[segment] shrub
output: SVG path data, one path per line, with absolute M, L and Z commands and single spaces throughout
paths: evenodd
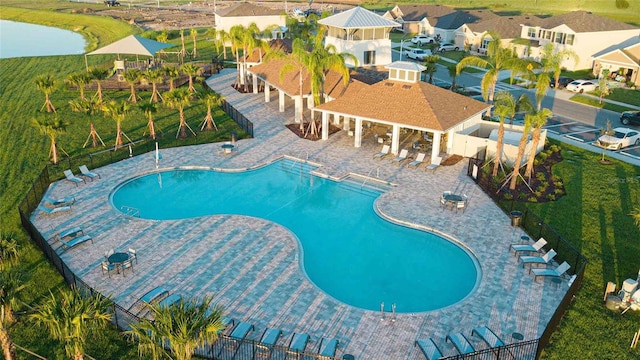
M 545 178 L 545 174 L 541 172 L 537 172 L 535 176 L 537 180 L 541 181 L 545 181 L 546 180 Z
M 513 195 L 511 193 L 508 193 L 504 194 L 504 199 L 508 200 L 512 200 L 513 199 Z
M 561 151 L 561 150 L 560 146 L 556 145 L 557 144 L 552 144 L 549 148 L 549 150 L 553 152 L 557 152 Z
M 556 196 L 553 194 L 548 194 L 547 196 L 548 200 L 553 201 L 557 200 L 556 199 Z
M 627 9 L 629 6 L 629 2 L 626 0 L 616 0 L 615 5 L 616 3 L 616 8 L 621 9 Z
M 556 180 L 558 181 L 554 181 L 553 183 L 556 188 L 561 188 L 563 187 L 563 183 L 562 180 Z
M 556 195 L 560 195 L 559 196 L 564 194 L 564 190 L 559 188 L 557 188 L 554 190 L 554 194 Z
M 539 200 L 535 197 L 531 197 L 527 200 L 530 202 L 537 203 L 538 201 Z

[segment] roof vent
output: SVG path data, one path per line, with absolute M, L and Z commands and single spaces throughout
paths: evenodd
M 411 89 L 412 86 L 410 85 L 403 85 L 402 88 L 405 89 Z
M 394 83 L 388 82 L 387 83 L 386 81 L 385 86 L 391 87 L 394 86 Z

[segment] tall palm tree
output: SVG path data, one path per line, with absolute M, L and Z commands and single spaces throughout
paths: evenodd
M 29 316 L 38 325 L 46 328 L 53 338 L 63 343 L 66 355 L 76 360 L 82 360 L 84 356 L 86 339 L 94 332 L 107 326 L 111 320 L 110 301 L 98 293 L 90 297 L 85 297 L 77 291 L 61 290 L 59 298 L 50 293 L 50 297 L 37 307 L 37 311 Z
M 430 56 L 426 56 L 424 60 L 424 64 L 426 68 L 425 72 L 429 75 L 428 82 L 433 85 L 433 76 L 437 71 L 437 64 L 440 58 L 438 55 L 432 55 Z
M 227 49 L 226 44 L 231 41 L 231 37 L 229 33 L 224 30 L 221 29 L 216 31 L 215 35 L 215 43 L 218 54 L 220 52 L 219 49 L 221 46 L 223 54 L 223 59 L 227 59 Z
M 151 103 L 142 103 L 138 105 L 138 106 L 148 118 L 148 122 L 147 125 L 149 129 L 150 133 L 150 137 L 153 139 L 157 139 L 156 138 L 155 126 L 153 116 L 157 111 L 157 107 L 156 103 L 149 102 Z
M 97 90 L 96 95 L 94 95 L 98 97 L 98 103 L 101 104 L 103 103 L 102 81 L 109 77 L 109 70 L 105 68 L 100 68 L 96 67 L 91 69 L 89 73 L 92 80 L 96 82 L 97 86 Z
M 53 164 L 58 164 L 58 151 L 57 138 L 66 131 L 66 127 L 70 124 L 67 120 L 62 120 L 56 116 L 39 116 L 32 119 L 32 125 L 40 131 L 40 133 L 48 137 L 50 141 L 50 147 L 49 156 Z
M 173 90 L 175 87 L 175 81 L 180 75 L 180 71 L 177 67 L 173 66 L 166 66 L 162 68 L 167 76 L 168 76 L 169 80 L 169 91 Z
M 124 136 L 131 142 L 130 140 L 122 130 L 122 123 L 125 119 L 130 109 L 129 103 L 125 101 L 117 102 L 113 100 L 108 103 L 102 105 L 102 110 L 106 115 L 111 116 L 116 123 L 116 138 L 114 146 L 114 150 L 119 149 L 123 143 L 122 136 Z
M 246 79 L 246 72 L 247 68 L 246 63 L 246 59 L 249 54 L 249 50 L 256 47 L 257 39 L 254 37 L 260 32 L 256 24 L 252 22 L 246 28 L 241 25 L 236 25 L 230 28 L 230 33 L 232 44 L 232 49 L 235 53 L 238 64 L 238 71 L 237 84 L 245 84 L 245 91 L 248 91 L 248 85 Z M 240 57 L 240 50 L 242 50 L 242 61 Z
M 157 69 L 148 69 L 145 75 L 148 80 L 152 85 L 152 94 L 150 98 L 150 102 L 159 102 L 159 99 L 163 99 L 161 95 L 157 89 L 157 85 L 164 81 L 164 74 L 163 70 Z
M 523 156 L 526 149 L 527 142 L 532 124 L 533 120 L 532 115 L 529 113 L 525 115 L 523 131 L 518 145 L 518 152 L 515 161 L 513 165 L 513 171 L 511 175 L 509 190 L 515 190 L 517 183 L 517 179 L 520 174 L 519 173 Z
M 197 57 L 197 36 L 198 34 L 197 29 L 193 28 L 191 29 L 190 30 L 190 35 L 192 39 L 193 43 L 193 50 L 192 55 L 193 53 L 193 58 L 196 59 Z
M 191 94 L 189 90 L 185 88 L 178 88 L 168 92 L 164 94 L 165 101 L 165 105 L 172 109 L 177 109 L 179 113 L 180 120 L 178 130 L 176 134 L 176 138 L 186 138 L 187 134 L 186 130 L 189 129 L 194 136 L 196 135 L 186 122 L 184 114 L 184 108 L 190 105 L 191 101 Z
M 0 340 L 5 360 L 11 360 L 15 359 L 15 349 L 9 333 L 10 328 L 16 321 L 15 312 L 20 308 L 20 292 L 26 288 L 25 283 L 21 277 L 21 274 L 13 270 L 8 271 L 4 270 L 0 272 Z
M 488 32 L 483 38 L 487 36 L 491 38 L 487 46 L 487 57 L 485 58 L 478 56 L 469 56 L 464 58 L 456 65 L 458 76 L 464 68 L 468 66 L 475 66 L 488 69 L 483 77 L 481 81 L 481 88 L 484 99 L 489 103 L 493 103 L 495 89 L 498 79 L 499 72 L 503 70 L 511 70 L 512 77 L 516 74 L 525 72 L 528 65 L 532 63 L 531 61 L 520 59 L 515 55 L 512 49 L 501 47 L 501 39 L 499 35 L 493 32 Z M 486 114 L 490 117 L 490 109 Z
M 186 54 L 185 40 L 184 35 L 184 29 L 180 29 L 179 31 L 181 39 L 181 43 L 182 47 L 180 53 L 181 63 L 184 58 L 185 58 Z
M 204 100 L 207 107 L 207 112 L 201 127 L 201 131 L 208 130 L 218 130 L 217 126 L 215 123 L 212 113 L 212 109 L 214 106 L 216 107 L 221 105 L 224 99 L 224 97 L 214 91 L 206 91 L 199 96 Z
M 56 89 L 56 84 L 53 75 L 47 74 L 49 75 L 42 75 L 38 76 L 35 80 L 35 84 L 38 89 L 42 91 L 45 95 L 45 102 L 41 109 L 46 108 L 47 112 L 56 112 L 55 108 L 50 100 L 50 94 Z
M 138 99 L 135 88 L 135 85 L 139 83 L 143 76 L 142 72 L 140 70 L 133 68 L 129 68 L 124 71 L 123 76 L 125 80 L 130 86 L 130 96 L 128 100 L 136 104 Z
M 536 150 L 540 140 L 542 127 L 545 125 L 549 117 L 553 116 L 552 111 L 546 108 L 542 109 L 531 113 L 532 126 L 532 130 L 531 134 L 532 138 L 532 144 L 528 159 L 527 166 L 525 170 L 525 177 L 527 177 L 530 184 L 533 172 L 534 162 L 536 155 Z
M 93 121 L 94 117 L 92 116 L 100 110 L 101 106 L 95 98 L 80 100 L 72 100 L 68 102 L 72 111 L 77 112 L 81 112 L 89 116 L 86 116 L 91 119 L 90 124 L 90 133 L 87 139 L 83 145 L 83 149 L 87 145 L 90 139 L 92 140 L 92 147 L 98 147 L 98 139 L 102 145 L 102 146 L 106 146 L 103 141 L 95 129 L 94 123 Z
M 188 76 L 189 82 L 188 90 L 192 92 L 196 92 L 196 89 L 194 87 L 194 77 L 198 77 L 202 75 L 203 71 L 203 68 L 199 67 L 199 66 L 192 63 L 188 63 L 181 66 L 181 68 L 182 72 Z
M 448 65 L 447 67 L 448 73 L 451 78 L 451 85 L 450 90 L 454 91 L 456 88 L 456 80 L 458 75 L 457 70 L 455 65 Z
M 535 77 L 536 81 L 535 89 L 536 108 L 539 112 L 542 107 L 542 103 L 549 89 L 550 77 L 548 72 L 542 71 Z
M 85 90 L 86 86 L 92 81 L 90 75 L 84 72 L 77 73 L 71 74 L 67 77 L 66 81 L 69 85 L 78 87 L 80 94 L 80 99 L 85 101 Z
M 177 360 L 190 360 L 193 356 L 195 349 L 206 344 L 213 344 L 217 339 L 219 334 L 225 327 L 223 323 L 224 309 L 219 306 L 211 307 L 212 299 L 208 297 L 202 301 L 182 299 L 171 306 L 147 305 L 153 315 L 154 320 L 142 319 L 137 323 L 131 324 L 131 330 L 126 332 L 132 338 L 137 341 L 139 353 L 157 359 L 164 357 Z M 163 344 L 168 345 L 168 349 L 164 349 Z
M 557 52 L 553 43 L 549 42 L 543 46 L 541 60 L 542 65 L 545 72 L 551 72 L 555 81 L 555 89 L 558 89 L 559 83 L 558 83 L 562 68 L 562 64 L 565 59 L 573 59 L 575 64 L 577 64 L 579 60 L 577 53 L 570 49 L 564 49 Z
M 492 176 L 497 176 L 501 160 L 503 146 L 504 132 L 504 121 L 506 117 L 514 118 L 517 111 L 523 110 L 528 112 L 532 110 L 533 107 L 528 97 L 524 94 L 520 95 L 516 100 L 509 91 L 501 91 L 496 94 L 494 112 L 499 118 L 500 123 L 499 125 L 496 146 L 496 157 L 493 165 Z

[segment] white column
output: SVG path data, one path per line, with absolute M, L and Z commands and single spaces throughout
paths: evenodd
M 313 96 L 309 96 L 308 98 L 307 96 L 307 106 L 310 110 L 311 109 L 314 107 L 314 100 Z
M 284 112 L 285 110 L 285 94 L 282 90 L 278 90 L 279 96 L 279 112 Z
M 348 131 L 349 131 L 350 127 L 350 117 L 346 116 L 344 116 L 343 129 L 343 130 Z
M 252 81 L 253 93 L 256 94 L 258 93 L 258 79 L 257 75 L 253 74 L 252 75 Z
M 338 114 L 334 114 L 333 117 L 333 122 L 335 126 L 339 125 L 340 121 L 340 115 Z
M 454 132 L 454 130 L 451 130 L 447 132 L 447 149 L 446 153 L 449 154 L 451 154 L 453 146 Z
M 439 153 L 441 138 L 441 134 L 438 132 L 434 132 L 433 135 L 432 147 L 431 162 L 433 162 L 437 156 L 438 157 L 439 157 Z
M 303 100 L 301 96 L 296 96 L 294 99 L 294 107 L 295 115 L 294 117 L 295 123 L 300 123 L 301 119 L 300 116 L 300 112 L 303 111 Z
M 399 148 L 400 130 L 400 126 L 396 124 L 394 124 L 392 130 L 392 140 L 391 153 L 395 155 L 399 154 Z
M 357 148 L 361 147 L 362 139 L 362 119 L 356 117 L 355 122 L 354 142 L 354 146 Z
M 322 140 L 328 140 L 329 132 L 329 113 L 325 112 L 322 112 Z
M 265 102 L 270 102 L 270 88 L 269 84 L 265 81 L 265 88 L 264 92 L 265 94 Z

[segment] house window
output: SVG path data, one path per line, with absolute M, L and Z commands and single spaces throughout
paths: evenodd
M 529 28 L 528 29 L 528 37 L 531 38 L 535 38 L 536 36 L 536 29 L 531 27 Z
M 565 41 L 565 44 L 569 45 L 573 45 L 574 41 L 574 36 L 576 35 L 571 34 L 567 34 Z
M 480 45 L 481 50 L 482 49 L 486 49 L 488 45 L 488 43 L 492 41 L 492 39 L 485 38 Z
M 546 31 L 545 35 L 545 39 L 550 40 L 552 38 L 553 34 L 554 33 L 550 31 Z
M 557 33 L 555 34 L 555 38 L 554 42 L 556 43 L 560 43 L 558 44 L 562 43 L 562 39 L 564 34 L 562 33 Z
M 375 64 L 375 51 L 366 51 L 365 50 L 363 59 L 364 61 L 364 65 L 371 65 Z

